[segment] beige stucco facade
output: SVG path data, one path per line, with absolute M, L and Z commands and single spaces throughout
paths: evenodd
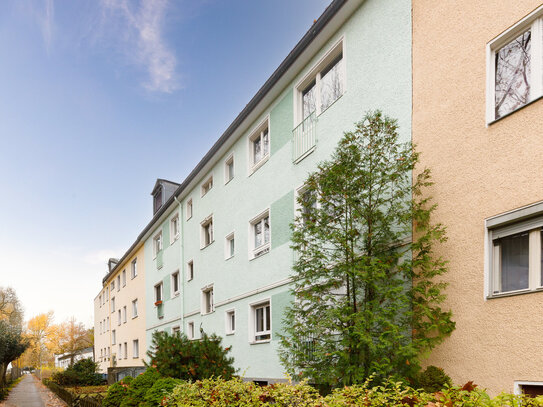
M 95 330 L 95 355 L 102 373 L 107 373 L 108 367 L 131 367 L 142 366 L 146 350 L 145 327 L 145 292 L 144 255 L 143 244 L 136 248 L 109 273 L 100 292 L 94 300 Z
M 487 286 L 490 271 L 485 269 L 488 258 L 485 248 L 491 247 L 485 239 L 485 219 L 543 200 L 543 100 L 539 100 L 489 125 L 486 119 L 487 44 L 541 5 L 541 0 L 524 0 L 510 1 L 496 0 L 455 2 L 451 1 L 413 0 L 413 140 L 422 154 L 422 165 L 431 169 L 435 183 L 430 192 L 438 206 L 435 219 L 447 226 L 449 240 L 439 248 L 438 253 L 450 261 L 449 281 L 447 306 L 452 309 L 457 326 L 452 336 L 434 351 L 427 362 L 444 368 L 457 384 L 471 380 L 494 393 L 504 390 L 513 392 L 515 381 L 543 382 L 543 291 L 535 290 L 525 294 L 489 298 Z

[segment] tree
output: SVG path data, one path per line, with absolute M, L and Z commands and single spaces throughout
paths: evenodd
M 55 330 L 52 324 L 53 320 L 53 311 L 48 311 L 50 312 L 40 314 L 30 319 L 27 323 L 26 333 L 30 343 L 28 351 L 30 357 L 31 365 L 40 369 L 44 361 L 51 362 L 54 349 L 51 341 L 55 333 Z
M 419 368 L 418 357 L 442 341 L 455 327 L 450 311 L 442 310 L 440 306 L 445 297 L 442 290 L 447 285 L 438 279 L 446 270 L 446 261 L 434 255 L 434 244 L 446 241 L 445 228 L 440 224 L 433 225 L 429 219 L 436 206 L 427 198 L 422 197 L 423 188 L 431 185 L 429 170 L 424 169 L 411 181 L 419 156 L 409 143 L 400 144 L 397 122 L 377 112 L 366 114 L 362 121 L 357 123 L 354 131 L 346 133 L 338 145 L 331 160 L 320 164 L 317 171 L 309 175 L 298 201 L 301 209 L 292 226 L 292 247 L 298 255 L 294 265 L 292 294 L 295 300 L 287 310 L 284 318 L 286 334 L 281 337 L 280 358 L 289 373 L 328 386 L 339 386 L 362 382 L 371 376 L 378 382 L 389 376 L 413 377 Z
M 8 365 L 15 360 L 20 357 L 28 346 L 29 345 L 27 341 L 22 335 L 22 331 L 20 326 L 13 325 L 2 319 L 0 322 L 0 389 L 4 388 L 7 379 L 5 378 Z
M 75 317 L 71 317 L 71 318 L 60 324 L 52 326 L 53 331 L 51 341 L 51 346 L 56 354 L 62 354 L 66 353 L 70 355 L 70 365 L 74 365 L 74 359 L 78 351 L 93 345 L 93 335 L 91 331 L 87 330 L 83 324 L 76 321 Z
M 22 307 L 15 292 L 12 288 L 8 287 L 0 287 L 0 320 L 7 320 L 10 324 L 18 326 L 22 326 L 23 316 L 23 312 Z
M 190 340 L 183 334 L 170 335 L 165 332 L 153 332 L 152 347 L 147 353 L 150 360 L 149 366 L 155 367 L 161 375 L 185 380 L 196 380 L 219 376 L 229 380 L 235 372 L 233 365 L 234 359 L 227 356 L 230 347 L 224 349 L 221 345 L 222 339 L 214 334 L 210 336 L 203 332 L 200 340 Z

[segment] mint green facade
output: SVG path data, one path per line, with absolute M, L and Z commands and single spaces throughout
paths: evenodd
M 232 346 L 231 354 L 239 371 L 247 379 L 273 381 L 287 379 L 278 357 L 279 339 L 284 309 L 292 299 L 288 286 L 294 256 L 290 247 L 290 225 L 295 215 L 295 197 L 308 173 L 315 170 L 318 162 L 329 159 L 343 132 L 351 130 L 368 110 L 382 109 L 385 114 L 398 119 L 401 136 L 405 141 L 411 140 L 411 2 L 407 0 L 349 0 L 344 8 L 350 7 L 353 11 L 348 17 L 339 12 L 299 58 L 300 64 L 289 68 L 290 80 L 278 83 L 271 93 L 276 94 L 272 99 L 260 104 L 195 178 L 182 191 L 146 237 L 145 246 L 147 343 L 151 346 L 152 332 L 156 330 L 172 331 L 177 325 L 186 334 L 190 322 L 194 327 L 195 338 L 200 337 L 200 329 L 223 336 L 225 346 Z M 303 159 L 293 163 L 293 131 L 297 125 L 296 112 L 301 81 L 338 42 L 342 46 L 345 69 L 344 94 L 317 117 L 315 148 Z M 268 118 L 270 149 L 269 159 L 252 173 L 250 160 L 252 152 L 251 135 Z M 268 253 L 252 259 L 254 241 L 252 219 L 267 210 L 269 214 L 270 230 L 270 248 Z M 268 300 L 271 310 L 271 340 L 255 343 L 255 304 L 261 304 Z M 212 215 L 214 241 L 203 249 L 202 223 Z M 170 219 L 179 215 L 180 234 L 177 240 L 170 239 Z M 213 287 L 214 311 L 205 314 L 205 291 Z M 234 256 L 226 260 L 226 237 L 234 232 L 235 245 Z M 234 178 L 225 184 L 225 162 L 231 156 L 234 161 Z M 179 295 L 172 296 L 171 275 L 178 271 L 181 277 Z M 162 230 L 163 250 L 154 258 L 153 237 Z M 227 334 L 226 313 L 233 310 L 235 314 L 235 333 Z M 155 284 L 163 282 L 163 303 L 155 307 Z M 201 185 L 212 175 L 213 188 L 202 197 Z M 188 280 L 187 263 L 193 261 L 194 279 Z M 192 217 L 187 220 L 187 203 L 192 199 Z

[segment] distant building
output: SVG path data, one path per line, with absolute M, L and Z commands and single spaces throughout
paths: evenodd
M 80 360 L 85 359 L 90 359 L 94 361 L 94 356 L 93 347 L 90 347 L 79 350 L 72 354 L 72 353 L 55 354 L 55 367 L 63 368 L 67 368 L 70 364 L 73 356 L 73 361 L 74 363 Z

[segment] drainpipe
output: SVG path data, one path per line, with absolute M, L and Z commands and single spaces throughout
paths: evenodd
M 180 326 L 181 332 L 185 333 L 184 320 L 184 301 L 185 297 L 184 293 L 185 283 L 184 284 L 186 272 L 185 270 L 184 253 L 184 223 L 183 208 L 181 203 L 174 194 L 174 200 L 178 203 L 179 207 L 179 220 L 180 234 L 179 238 L 180 242 L 180 260 L 181 264 L 180 267 L 180 272 L 179 280 L 181 287 L 181 319 Z

